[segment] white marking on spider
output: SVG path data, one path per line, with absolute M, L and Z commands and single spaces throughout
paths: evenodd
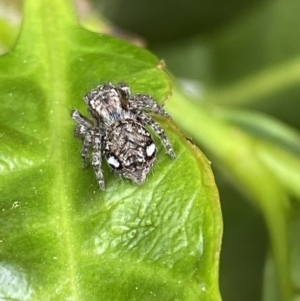
M 117 168 L 121 165 L 120 164 L 118 160 L 112 156 L 107 159 L 108 164 L 109 164 L 114 167 Z
M 150 144 L 148 147 L 147 145 L 146 152 L 147 156 L 150 157 L 154 154 L 156 148 L 154 143 Z

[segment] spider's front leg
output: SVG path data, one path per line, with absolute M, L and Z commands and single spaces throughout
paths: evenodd
M 164 110 L 162 106 L 157 103 L 151 96 L 145 94 L 141 94 L 137 93 L 128 98 L 128 101 L 129 109 L 131 109 L 139 111 L 144 111 L 144 110 L 153 112 L 157 114 L 162 115 L 170 119 L 170 115 Z
M 88 152 L 93 140 L 92 138 L 93 134 L 92 129 L 93 125 L 91 121 L 90 121 L 86 118 L 77 110 L 73 110 L 72 112 L 71 110 L 71 116 L 73 120 L 78 124 L 75 128 L 74 132 L 77 137 L 83 140 L 83 146 L 80 153 L 82 158 L 84 168 L 88 166 L 89 162 L 88 157 Z
M 75 129 L 75 135 L 82 138 L 83 137 L 84 137 L 89 130 L 93 127 L 93 125 L 92 121 L 91 121 L 85 117 L 77 110 L 72 110 L 71 113 L 71 118 L 78 124 Z
M 75 131 L 75 135 L 83 140 L 83 146 L 81 150 L 81 155 L 83 162 L 83 167 L 87 167 L 89 162 L 89 150 L 92 146 L 93 149 L 92 154 L 92 165 L 94 169 L 97 180 L 101 189 L 104 190 L 105 188 L 104 179 L 101 167 L 102 160 L 101 159 L 101 147 L 102 135 L 99 133 L 98 128 L 95 128 L 93 122 L 88 119 L 82 115 L 79 111 L 74 110 L 70 113 L 72 118 L 77 124 Z
M 130 89 L 130 87 L 126 84 L 122 82 L 121 82 L 119 83 L 118 83 L 116 87 L 117 89 L 121 94 L 123 96 L 127 99 L 129 98 L 131 94 Z
M 165 149 L 172 159 L 176 159 L 176 155 L 172 147 L 170 142 L 166 136 L 164 131 L 160 126 L 160 125 L 153 120 L 150 116 L 143 112 L 140 112 L 139 114 L 139 118 L 137 118 L 141 121 L 143 125 L 147 125 L 151 127 L 153 130 L 159 137 Z
M 102 147 L 102 137 L 100 133 L 98 132 L 92 131 L 93 133 L 92 138 L 93 136 L 92 146 L 93 144 L 92 161 L 92 165 L 94 169 L 97 180 L 101 190 L 105 190 L 105 186 L 104 177 L 101 169 L 102 159 L 102 155 L 101 151 Z

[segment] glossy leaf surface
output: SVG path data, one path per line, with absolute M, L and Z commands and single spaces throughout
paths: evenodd
M 158 140 L 159 150 L 158 159 L 145 185 L 137 186 L 113 175 L 105 164 L 104 169 L 107 191 L 100 191 L 91 168 L 83 170 L 79 153 L 81 143 L 73 137 L 74 124 L 70 117 L 70 109 L 77 108 L 84 113 L 86 109 L 81 96 L 100 83 L 126 81 L 131 87 L 133 92 L 151 93 L 161 103 L 171 92 L 169 77 L 162 71 L 159 60 L 148 52 L 126 42 L 104 35 L 86 31 L 77 24 L 71 4 L 66 0 L 54 0 L 50 2 L 35 0 L 26 0 L 23 24 L 19 39 L 12 51 L 0 57 L 0 268 L 0 299 L 27 300 L 220 300 L 218 289 L 218 256 L 220 248 L 221 222 L 218 195 L 207 159 L 178 130 L 171 121 L 156 118 L 165 130 L 175 149 L 178 158 L 174 161 L 166 155 Z

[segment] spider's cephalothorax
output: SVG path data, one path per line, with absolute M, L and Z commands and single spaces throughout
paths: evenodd
M 143 183 L 155 160 L 156 154 L 156 146 L 150 134 L 145 126 L 149 126 L 159 137 L 167 152 L 173 159 L 176 157 L 171 145 L 163 130 L 145 111 L 148 111 L 162 115 L 169 118 L 170 117 L 164 110 L 151 96 L 143 94 L 137 94 L 131 95 L 129 86 L 121 82 L 115 86 L 110 83 L 106 83 L 91 90 L 84 98 L 93 121 L 86 118 L 78 110 L 74 110 L 70 113 L 72 118 L 77 124 L 75 130 L 75 134 L 83 140 L 83 147 L 81 151 L 81 155 L 85 166 L 88 165 L 89 158 L 88 154 L 89 148 L 92 148 L 92 162 L 99 185 L 102 190 L 105 188 L 104 179 L 101 168 L 102 156 L 102 152 L 111 169 L 113 169 L 117 174 L 129 179 L 138 185 Z

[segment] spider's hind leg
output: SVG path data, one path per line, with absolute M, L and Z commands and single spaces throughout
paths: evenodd
M 170 142 L 165 134 L 164 130 L 160 127 L 160 125 L 153 120 L 150 116 L 142 112 L 141 114 L 140 112 L 139 120 L 145 125 L 146 125 L 150 126 L 160 139 L 165 149 L 172 159 L 176 159 L 176 155 L 174 151 Z
M 102 161 L 102 156 L 101 152 L 102 144 L 102 137 L 100 133 L 94 132 L 93 133 L 92 139 L 93 139 L 92 143 L 93 147 L 92 158 L 92 163 L 94 170 L 99 186 L 101 190 L 105 190 L 105 186 L 104 177 L 101 169 Z

